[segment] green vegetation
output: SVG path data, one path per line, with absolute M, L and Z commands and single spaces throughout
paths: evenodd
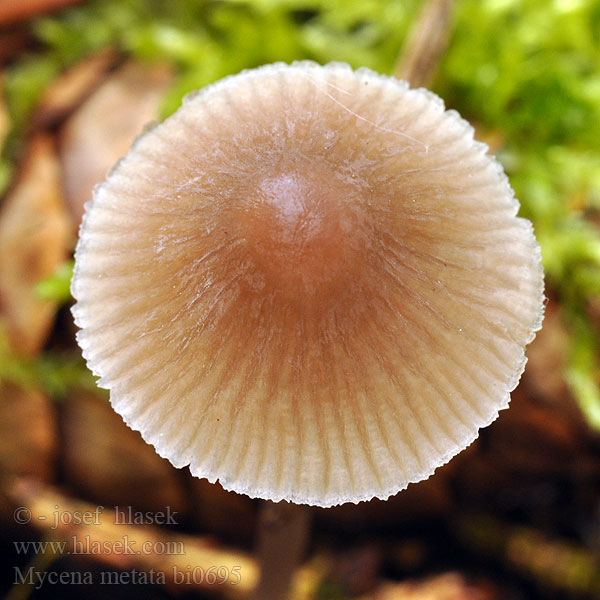
M 522 204 L 522 214 L 533 221 L 542 249 L 549 293 L 559 301 L 569 324 L 572 340 L 567 378 L 590 422 L 600 428 L 599 354 L 600 238 L 600 3 L 596 0 L 457 0 L 448 51 L 441 61 L 433 86 L 447 104 L 475 123 L 485 137 L 499 140 L 498 155 Z M 423 3 L 413 0 L 225 0 L 215 1 L 101 0 L 63 12 L 59 17 L 39 19 L 32 26 L 43 50 L 11 67 L 4 85 L 14 128 L 0 163 L 0 190 L 6 186 L 27 118 L 45 86 L 60 71 L 95 49 L 109 45 L 145 61 L 169 61 L 177 67 L 178 78 L 164 100 L 163 117 L 177 109 L 184 94 L 232 73 L 264 63 L 309 58 L 320 62 L 345 61 L 356 67 L 363 65 L 391 74 L 407 34 Z M 65 300 L 65 271 L 39 288 Z
M 98 393 L 98 389 L 93 376 L 85 367 L 79 354 L 73 352 L 67 353 L 47 352 L 35 359 L 16 357 L 11 351 L 8 344 L 6 333 L 0 329 L 0 382 L 9 382 L 25 389 L 32 388 L 40 388 L 44 390 L 54 398 L 59 399 L 66 397 L 73 388 L 84 389 Z

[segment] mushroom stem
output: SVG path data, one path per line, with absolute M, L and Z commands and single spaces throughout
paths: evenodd
M 260 579 L 255 594 L 255 600 L 282 600 L 288 597 L 291 581 L 295 570 L 303 556 L 308 538 L 310 519 L 310 512 L 306 506 L 293 504 L 283 501 L 276 503 L 269 501 L 262 504 L 259 520 L 258 543 L 257 553 L 260 566 Z

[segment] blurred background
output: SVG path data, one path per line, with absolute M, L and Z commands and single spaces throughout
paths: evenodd
M 0 0 L 0 593 L 10 600 L 30 598 L 249 598 L 258 578 L 255 538 L 259 502 L 227 491 L 171 467 L 115 414 L 84 364 L 74 340 L 69 283 L 78 225 L 91 192 L 146 124 L 175 112 L 185 94 L 229 74 L 266 63 L 309 58 L 319 62 L 340 61 L 409 79 L 413 85 L 430 87 L 470 121 L 506 169 L 525 216 L 533 221 L 541 246 L 547 278 L 545 326 L 528 350 L 529 363 L 510 405 L 473 445 L 427 480 L 387 500 L 312 511 L 312 535 L 292 590 L 293 599 L 465 600 L 600 599 L 600 1 L 589 0 Z

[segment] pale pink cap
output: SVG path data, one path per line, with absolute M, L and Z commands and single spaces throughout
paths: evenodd
M 188 98 L 177 113 L 140 137 L 95 193 L 82 225 L 72 289 L 77 302 L 74 312 L 84 356 L 124 420 L 176 466 L 250 496 L 324 506 L 387 497 L 424 478 L 471 443 L 507 404 L 525 366 L 524 348 L 542 324 L 543 276 L 539 248 L 529 222 L 516 216 L 519 207 L 501 167 L 473 137 L 473 128 L 432 93 L 365 69 L 302 62 L 266 66 L 229 77 Z

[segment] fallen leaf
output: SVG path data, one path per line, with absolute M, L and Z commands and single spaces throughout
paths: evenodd
M 3 79 L 0 74 L 0 152 L 3 147 L 10 128 L 10 119 L 6 103 L 4 99 L 3 90 Z
M 67 6 L 81 2 L 81 0 L 2 0 L 0 3 L 0 25 L 6 25 L 29 19 L 41 14 L 46 14 L 58 10 Z
M 55 79 L 45 90 L 32 119 L 34 127 L 51 127 L 63 120 L 79 106 L 94 90 L 100 84 L 110 68 L 118 61 L 118 55 L 112 48 L 106 48 L 79 62 Z
M 3 203 L 0 213 L 0 324 L 5 327 L 13 350 L 24 356 L 34 356 L 43 346 L 53 323 L 57 306 L 55 302 L 39 299 L 34 290 L 39 281 L 50 276 L 66 258 L 71 240 L 71 223 L 65 208 L 60 181 L 60 167 L 52 139 L 48 135 L 40 134 L 32 140 L 21 172 L 15 186 Z
M 147 65 L 129 62 L 109 77 L 66 123 L 62 132 L 61 156 L 64 172 L 64 179 L 67 202 L 75 223 L 79 224 L 84 211 L 84 206 L 92 197 L 93 188 L 104 180 L 109 170 L 119 158 L 126 154 L 133 141 L 147 123 L 157 118 L 160 102 L 172 79 L 172 70 L 166 65 Z

